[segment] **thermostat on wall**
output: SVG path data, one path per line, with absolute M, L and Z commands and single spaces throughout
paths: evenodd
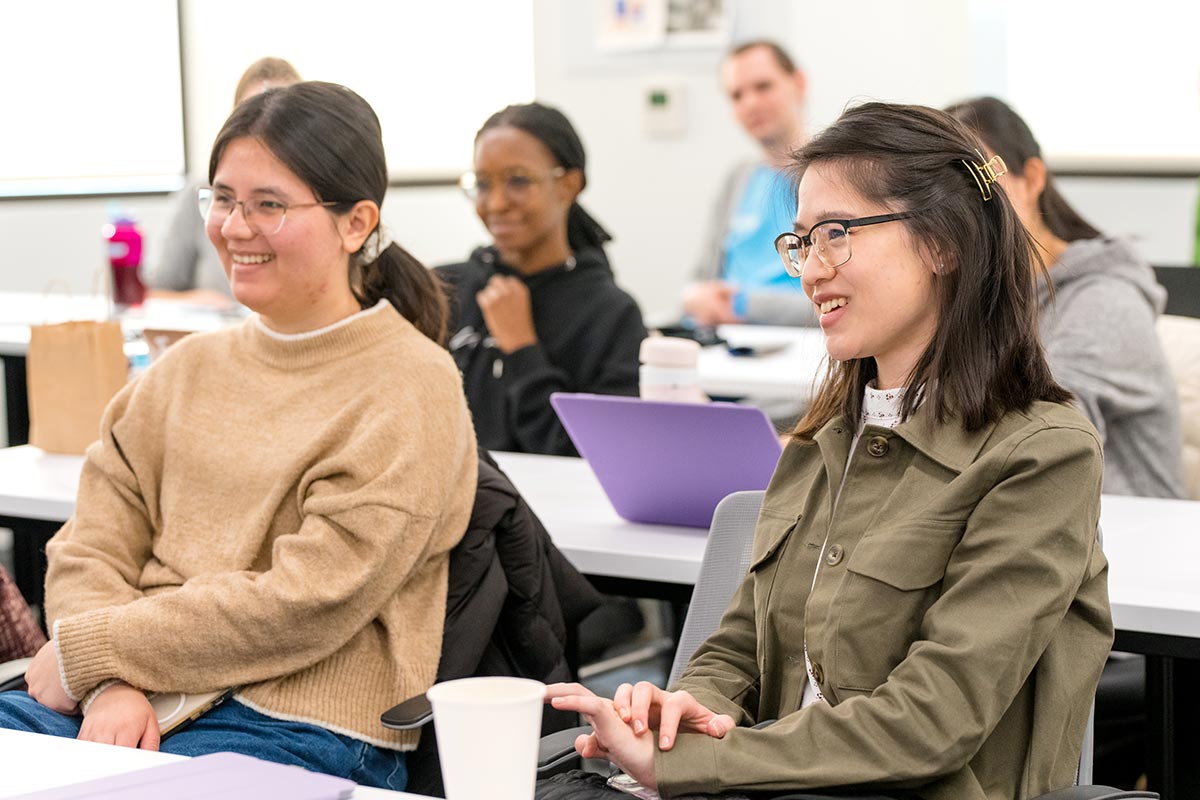
M 685 133 L 686 127 L 685 90 L 681 84 L 667 81 L 649 83 L 645 88 L 643 100 L 643 127 L 646 134 L 652 136 L 681 136 Z

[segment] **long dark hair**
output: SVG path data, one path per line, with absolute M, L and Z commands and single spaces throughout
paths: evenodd
M 238 106 L 218 134 L 210 156 L 209 181 L 214 178 L 218 163 L 231 140 L 250 136 L 262 142 L 270 152 L 310 187 L 318 200 L 335 202 L 330 211 L 339 215 L 347 212 L 364 198 L 381 206 L 389 183 L 379 120 L 367 102 L 345 86 L 321 82 L 304 82 L 254 95 Z M 392 243 L 381 251 L 375 259 L 362 264 L 362 249 L 351 258 L 351 289 L 362 307 L 369 308 L 385 298 L 424 335 L 439 343 L 444 343 L 448 313 L 446 296 L 433 274 L 398 244 Z M 365 239 L 364 248 L 375 247 L 381 234 L 378 228 Z
M 582 178 L 582 186 L 586 186 L 586 156 L 580 137 L 566 116 L 557 109 L 537 102 L 528 104 L 510 105 L 490 116 L 476 134 L 475 142 L 488 130 L 500 127 L 512 127 L 530 134 L 545 145 L 560 166 L 567 170 L 579 170 Z M 567 221 L 567 233 L 568 243 L 572 250 L 595 248 L 603 254 L 603 245 L 613 237 L 576 201 L 569 210 Z
M 793 177 L 798 181 L 809 166 L 827 163 L 866 200 L 892 210 L 920 212 L 901 222 L 927 257 L 940 265 L 934 278 L 938 318 L 936 331 L 907 381 L 901 416 L 909 418 L 919 402 L 927 405 L 939 423 L 954 415 L 967 431 L 978 430 L 1009 411 L 1026 409 L 1034 401 L 1068 402 L 1072 395 L 1053 379 L 1039 341 L 1035 276 L 1045 269 L 1006 194 L 993 184 L 991 200 L 985 201 L 973 175 L 961 161 L 980 162 L 974 137 L 948 113 L 921 106 L 870 103 L 846 110 L 837 121 L 794 154 Z M 830 363 L 825 379 L 793 435 L 807 442 L 825 424 L 839 415 L 852 422 L 859 418 L 865 385 L 878 374 L 874 357 Z
M 981 138 L 989 150 L 1001 156 L 1013 174 L 1023 175 L 1026 162 L 1031 158 L 1042 158 L 1040 146 L 1026 123 L 1012 108 L 998 98 L 985 96 L 953 104 L 945 110 L 965 124 Z M 1068 242 L 1101 237 L 1101 233 L 1081 216 L 1060 193 L 1051 174 L 1047 168 L 1045 185 L 1038 201 L 1039 210 L 1048 228 L 1055 236 Z

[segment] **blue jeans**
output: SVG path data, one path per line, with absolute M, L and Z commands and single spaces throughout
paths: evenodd
M 278 720 L 259 713 L 230 698 L 163 742 L 160 751 L 187 756 L 197 756 L 217 752 L 235 752 L 279 763 L 299 766 L 313 771 L 350 779 L 361 785 L 403 791 L 407 783 L 406 753 L 377 747 L 308 723 Z M 26 693 L 13 691 L 0 694 L 0 728 L 77 738 L 83 717 L 62 715 L 39 704 Z

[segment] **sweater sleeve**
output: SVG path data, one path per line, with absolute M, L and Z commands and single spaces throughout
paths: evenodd
M 432 553 L 445 553 L 463 531 L 448 531 L 444 517 L 465 510 L 453 506 L 466 483 L 474 484 L 476 459 L 472 431 L 456 376 L 449 367 L 416 381 L 425 387 L 422 408 L 439 409 L 435 414 L 408 407 L 384 409 L 360 425 L 353 438 L 315 462 L 297 493 L 303 519 L 297 531 L 276 537 L 266 570 L 204 574 L 189 579 L 177 588 L 140 597 L 122 605 L 100 605 L 57 620 L 58 645 L 69 690 L 78 697 L 110 677 L 147 689 L 193 691 L 243 685 L 292 674 L 333 654 L 366 627 Z M 59 550 L 79 551 L 82 557 L 101 550 L 116 538 L 123 515 L 103 524 L 87 524 L 123 508 L 131 477 L 116 459 L 102 458 L 85 476 L 80 497 L 101 508 L 66 533 Z M 107 437 L 105 447 L 120 447 Z
M 692 275 L 692 281 L 699 282 L 719 280 L 723 277 L 724 259 L 724 240 L 729 228 L 733 208 L 753 171 L 755 165 L 741 164 L 732 169 L 722 182 L 720 191 L 713 205 L 707 230 L 705 234 L 704 247 Z
M 539 343 L 509 353 L 504 360 L 504 384 L 509 400 L 509 425 L 523 452 L 563 455 L 577 455 L 576 450 L 550 403 L 550 395 L 555 392 L 581 392 L 616 395 L 638 395 L 638 351 L 646 333 L 637 304 L 628 299 L 611 325 L 596 325 L 597 340 L 607 327 L 611 332 L 604 355 L 593 377 L 581 383 L 574 383 L 567 371 L 552 363 Z
M 122 389 L 109 404 L 102 419 L 100 440 L 88 449 L 81 472 L 75 512 L 47 545 L 46 603 L 47 621 L 50 626 L 60 619 L 101 608 L 125 605 L 143 597 L 143 592 L 138 588 L 140 575 L 151 555 L 152 531 L 149 512 L 138 479 L 113 436 L 113 425 L 125 414 L 136 384 L 131 383 Z
M 673 749 L 655 755 L 658 784 L 664 796 L 731 791 L 773 791 L 856 785 L 914 787 L 957 772 L 967 763 L 1003 717 L 1038 661 L 1086 580 L 1104 580 L 1105 562 L 1095 543 L 1102 464 L 1095 436 L 1076 429 L 1049 428 L 1036 432 L 1014 446 L 992 489 L 976 505 L 946 567 L 941 594 L 922 619 L 918 638 L 883 684 L 869 694 L 856 694 L 837 704 L 817 703 L 793 713 L 764 729 L 737 728 L 719 740 L 704 735 L 682 734 Z
M 203 239 L 203 226 L 196 202 L 196 185 L 190 184 L 172 198 L 170 224 L 166 234 L 160 241 L 161 254 L 147 276 L 147 284 L 150 288 L 175 291 L 184 291 L 197 288 L 196 272 L 200 257 L 196 244 Z
M 780 291 L 755 290 L 746 293 L 746 304 L 745 321 L 755 324 L 790 326 L 818 326 L 818 319 L 813 305 L 803 293 Z

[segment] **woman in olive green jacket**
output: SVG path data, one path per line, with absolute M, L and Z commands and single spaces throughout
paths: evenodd
M 871 103 L 850 110 L 797 154 L 798 212 L 795 230 L 781 235 L 776 246 L 818 311 L 831 359 L 826 379 L 784 453 L 765 497 L 748 575 L 716 633 L 700 647 L 674 691 L 625 685 L 611 702 L 565 684 L 548 691 L 556 708 L 580 710 L 596 728 L 576 746 L 586 757 L 607 757 L 643 784 L 667 796 L 696 792 L 838 789 L 937 800 L 1020 800 L 1072 785 L 1093 693 L 1112 639 L 1104 557 L 1096 543 L 1102 463 L 1098 436 L 1050 374 L 1038 342 L 1034 255 L 1026 232 L 995 178 L 1005 169 L 1000 159 L 984 160 L 973 137 L 948 115 L 930 108 Z

